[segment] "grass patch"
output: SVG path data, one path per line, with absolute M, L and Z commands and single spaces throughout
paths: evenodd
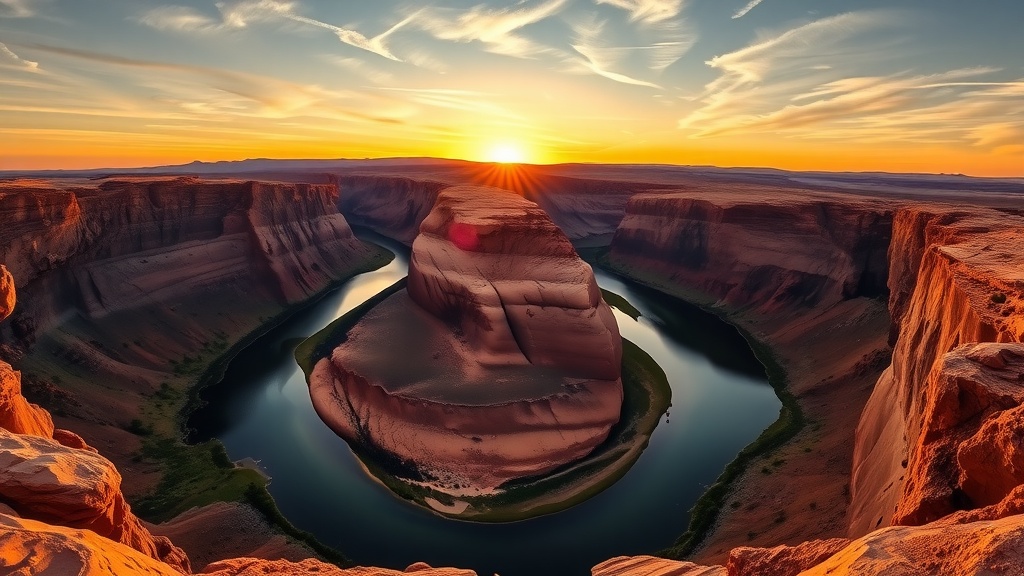
M 132 505 L 136 513 L 152 522 L 163 522 L 195 506 L 202 506 L 220 501 L 243 501 L 250 485 L 264 486 L 266 482 L 265 478 L 255 470 L 237 467 L 230 461 L 221 442 L 213 441 L 195 445 L 189 445 L 170 438 L 146 438 L 143 443 L 141 455 L 143 459 L 160 465 L 163 473 L 160 483 L 154 493 L 139 499 Z
M 602 288 L 601 291 L 604 299 L 606 303 L 622 312 L 634 320 L 638 320 L 643 314 L 623 297 L 613 292 Z

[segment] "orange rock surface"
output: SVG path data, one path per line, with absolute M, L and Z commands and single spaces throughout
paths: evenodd
M 181 576 L 181 572 L 169 565 L 154 559 L 129 547 L 100 536 L 91 530 L 56 526 L 33 520 L 0 514 L 0 573 L 12 576 Z
M 251 558 L 237 558 L 213 563 L 207 566 L 201 574 L 212 576 L 401 576 L 409 574 L 420 576 L 477 576 L 475 571 L 451 568 L 434 568 L 422 563 L 413 564 L 404 571 L 399 571 L 368 567 L 359 567 L 344 569 L 312 559 L 295 562 L 283 560 L 266 560 Z
M 0 264 L 0 322 L 10 316 L 14 309 L 16 300 L 16 291 L 13 277 L 4 265 Z
M 972 418 L 986 419 L 1021 402 L 1020 383 L 1014 384 L 1015 370 L 1004 365 L 1003 352 L 993 348 L 961 349 L 952 356 L 944 356 L 958 346 L 980 342 L 1020 342 L 1024 337 L 1024 218 L 984 209 L 957 211 L 908 208 L 896 213 L 890 257 L 890 306 L 896 338 L 891 367 L 883 373 L 863 411 L 856 435 L 849 532 L 854 537 L 893 523 L 923 524 L 960 508 L 990 504 L 1008 489 L 1006 474 L 1016 477 L 1020 464 L 1011 461 L 998 465 L 998 479 L 978 470 L 979 460 L 993 457 L 977 444 L 994 433 L 1007 440 L 1017 433 L 994 422 L 982 432 Z M 971 471 L 960 472 L 958 446 L 976 432 L 983 435 L 962 448 L 962 461 Z M 999 482 L 990 488 L 978 486 L 989 479 Z
M 173 563 L 187 573 L 189 566 L 187 557 L 164 538 L 153 537 L 132 513 L 120 490 L 121 476 L 110 462 L 94 452 L 66 447 L 51 439 L 37 436 L 14 434 L 0 429 L 0 498 L 21 516 L 57 525 L 90 530 L 99 535 L 129 546 L 152 558 Z
M 21 374 L 4 361 L 0 360 L 0 428 L 19 434 L 27 434 L 48 437 L 53 437 L 54 427 L 50 414 L 40 407 L 30 403 L 22 396 L 21 385 Z

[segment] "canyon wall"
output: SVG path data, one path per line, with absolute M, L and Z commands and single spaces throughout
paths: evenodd
M 60 427 L 72 427 L 132 476 L 124 486 L 137 497 L 153 488 L 152 467 L 129 465 L 140 449 L 142 436 L 156 431 L 177 436 L 175 413 L 202 370 L 230 346 L 296 304 L 306 301 L 350 275 L 384 264 L 387 252 L 357 240 L 336 205 L 338 195 L 336 186 L 235 181 L 202 181 L 190 177 L 91 181 L 17 181 L 0 183 L 0 259 L 13 274 L 23 298 L 9 320 L 0 326 L 0 351 L 22 370 L 25 393 L 53 411 Z
M 908 208 L 897 213 L 890 252 L 890 307 L 896 340 L 891 365 L 879 379 L 858 426 L 851 494 L 850 534 L 857 535 L 892 524 L 922 524 L 959 510 L 997 502 L 1013 484 L 1024 481 L 1019 452 L 1008 451 L 988 464 L 989 472 L 969 469 L 983 450 L 980 436 L 988 435 L 995 443 L 994 428 L 1003 428 L 1004 442 L 1011 429 L 999 424 L 1024 399 L 1024 392 L 1013 371 L 1006 373 L 1011 381 L 1004 384 L 998 374 L 987 377 L 977 375 L 985 367 L 1011 370 L 1017 354 L 1013 348 L 988 349 L 966 346 L 976 342 L 1019 343 L 1024 337 L 1024 219 L 985 209 L 960 210 L 929 208 Z M 977 473 L 989 474 L 987 489 L 975 477 Z M 992 479 L 1001 474 L 1010 478 Z
M 409 245 L 418 233 L 420 224 L 430 211 L 440 191 L 449 185 L 442 182 L 426 179 L 414 179 L 397 176 L 331 176 L 341 192 L 336 206 L 351 224 L 369 228 L 378 233 Z
M 826 306 L 858 296 L 876 297 L 886 291 L 886 253 L 891 229 L 892 209 L 888 203 L 860 199 L 847 201 L 785 192 L 760 191 L 751 194 L 713 195 L 691 192 L 639 194 L 630 199 L 625 216 L 614 235 L 609 258 L 613 264 L 642 276 L 648 275 L 701 293 L 732 309 L 752 309 L 761 314 Z

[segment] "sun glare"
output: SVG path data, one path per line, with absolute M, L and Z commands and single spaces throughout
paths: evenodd
M 504 142 L 500 142 L 492 145 L 486 152 L 486 161 L 501 163 L 521 163 L 525 161 L 526 157 L 523 149 L 518 143 Z

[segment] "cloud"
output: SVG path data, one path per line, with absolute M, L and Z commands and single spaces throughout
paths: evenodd
M 439 39 L 461 42 L 481 41 L 489 52 L 523 58 L 528 58 L 550 50 L 514 32 L 541 21 L 559 12 L 567 5 L 569 0 L 547 0 L 539 4 L 529 7 L 495 9 L 483 4 L 464 10 L 441 9 L 437 8 L 424 10 L 423 17 L 418 23 L 421 28 Z M 516 6 L 523 5 L 520 1 Z
M 35 2 L 32 0 L 0 0 L 0 17 L 21 18 L 27 18 L 35 15 L 36 11 L 34 7 Z
M 378 55 L 388 59 L 401 62 L 402 59 L 394 55 L 386 45 L 385 41 L 389 36 L 415 19 L 417 14 L 410 15 L 384 32 L 369 39 L 358 31 L 343 28 L 294 14 L 289 13 L 282 16 L 294 21 L 326 29 L 334 32 L 343 43 Z
M 279 0 L 243 0 L 235 3 L 217 3 L 219 17 L 215 17 L 186 6 L 165 6 L 151 9 L 137 19 L 141 23 L 160 30 L 203 33 L 243 29 L 254 23 L 288 21 L 332 31 L 343 43 L 395 61 L 403 61 L 390 51 L 385 41 L 388 37 L 414 19 L 416 15 L 411 15 L 377 36 L 368 37 L 358 31 L 337 26 L 298 14 L 296 2 Z
M 901 21 L 898 14 L 886 12 L 864 12 L 843 14 L 810 22 L 709 60 L 706 64 L 720 74 L 706 86 L 696 108 L 678 123 L 693 139 L 766 134 L 802 139 L 840 140 L 846 142 L 912 142 L 934 144 L 965 144 L 1002 152 L 1018 145 L 1024 130 L 1024 85 L 1020 79 L 1006 78 L 1002 69 L 984 66 L 923 73 L 907 70 L 879 74 L 878 61 L 898 61 L 902 54 L 878 43 L 880 29 Z
M 679 15 L 683 9 L 683 0 L 594 0 L 598 4 L 608 4 L 624 10 L 630 13 L 630 20 L 647 24 L 653 24 L 669 20 Z
M 331 56 L 325 56 L 326 60 L 347 71 L 363 77 L 375 83 L 385 83 L 394 81 L 394 76 L 387 72 L 376 69 L 361 59 L 350 57 Z
M 395 123 L 396 119 L 380 114 L 370 114 L 341 105 L 365 97 L 353 92 L 333 91 L 314 85 L 299 84 L 272 77 L 200 66 L 150 61 L 94 52 L 85 50 L 38 44 L 30 45 L 33 50 L 120 67 L 155 72 L 150 75 L 134 72 L 130 75 L 131 81 L 164 95 L 147 97 L 146 102 L 136 103 L 141 111 L 151 107 L 154 100 L 171 104 L 180 111 L 204 116 L 219 121 L 232 116 L 263 119 L 310 117 L 334 120 L 345 118 L 382 123 Z M 123 100 L 122 108 L 134 102 L 120 92 L 113 97 Z M 98 114 L 103 115 L 104 109 L 98 108 Z
M 633 53 L 644 52 L 649 54 L 655 69 L 661 70 L 677 60 L 688 47 L 678 43 L 666 43 L 661 45 L 628 47 L 611 47 L 604 45 L 602 40 L 605 36 L 605 22 L 594 21 L 588 23 L 582 22 L 574 26 L 575 38 L 572 47 L 582 58 L 574 59 L 582 68 L 603 77 L 617 82 L 660 89 L 662 87 L 657 84 L 611 70 L 621 63 L 625 58 Z
M 760 4 L 764 0 L 752 0 L 747 4 L 738 10 L 732 17 L 732 19 L 736 19 L 740 18 L 744 16 L 749 12 Z
M 22 58 L 12 51 L 4 43 L 0 42 L 0 63 L 4 60 L 12 61 L 18 67 L 34 71 L 39 69 L 39 65 L 38 62 L 30 61 Z

